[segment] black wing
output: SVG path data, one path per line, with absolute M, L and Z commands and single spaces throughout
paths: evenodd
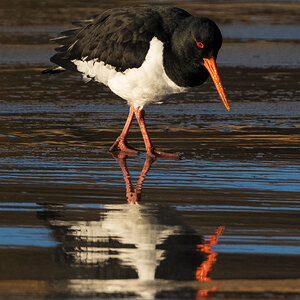
M 175 20 L 187 17 L 191 15 L 181 9 L 173 8 L 151 7 L 139 7 L 135 8 L 120 8 L 107 10 L 103 14 L 93 16 L 90 20 L 75 22 L 73 24 L 78 27 L 61 33 L 59 37 L 54 39 L 60 46 L 55 49 L 58 53 L 51 57 L 52 62 L 66 69 L 77 71 L 76 65 L 72 63 L 72 60 L 87 59 L 85 60 L 95 59 L 114 66 L 119 71 L 123 71 L 129 68 L 135 68 L 140 67 L 144 60 L 149 48 L 149 43 L 154 36 L 164 42 L 168 41 L 177 24 Z

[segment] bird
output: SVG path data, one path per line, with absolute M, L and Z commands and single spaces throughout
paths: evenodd
M 155 148 L 150 138 L 145 122 L 145 106 L 154 103 L 161 103 L 165 101 L 172 95 L 186 92 L 192 88 L 201 85 L 211 76 L 219 94 L 227 110 L 230 111 L 230 106 L 220 78 L 216 62 L 217 56 L 222 44 L 222 34 L 216 23 L 207 17 L 195 16 L 182 9 L 174 7 L 152 6 L 140 6 L 136 7 L 112 8 L 84 20 L 73 22 L 74 28 L 63 32 L 58 37 L 51 39 L 60 45 L 55 49 L 56 53 L 49 59 L 55 66 L 43 71 L 43 73 L 59 73 L 68 70 L 81 73 L 84 81 L 94 80 L 109 87 L 112 92 L 125 100 L 130 107 L 128 116 L 121 134 L 116 139 L 110 149 L 111 152 L 120 151 L 130 154 L 138 152 L 127 143 L 127 135 L 134 117 L 136 118 L 142 134 L 147 154 L 151 157 L 178 158 L 177 154 L 164 152 Z

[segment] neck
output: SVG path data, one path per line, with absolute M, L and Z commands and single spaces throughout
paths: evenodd
M 209 76 L 208 72 L 204 66 L 200 64 L 196 64 L 191 61 L 188 61 L 182 58 L 177 56 L 173 53 L 169 47 L 164 47 L 164 55 L 163 62 L 165 71 L 168 76 L 173 82 L 179 86 L 186 87 L 192 87 L 200 85 L 206 81 Z

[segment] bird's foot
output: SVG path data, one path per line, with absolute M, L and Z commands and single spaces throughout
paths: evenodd
M 151 157 L 160 159 L 173 160 L 178 160 L 180 158 L 178 154 L 174 153 L 169 153 L 158 150 L 154 148 L 152 148 L 147 150 L 147 154 Z
M 114 152 L 120 150 L 123 152 L 130 154 L 136 154 L 139 152 L 128 144 L 126 140 L 122 138 L 117 138 L 113 145 L 111 146 L 109 150 L 110 152 Z

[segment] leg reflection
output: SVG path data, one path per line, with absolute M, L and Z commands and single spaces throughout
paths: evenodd
M 151 167 L 152 163 L 154 162 L 154 158 L 153 158 L 148 155 L 146 157 L 144 165 L 136 183 L 135 188 L 133 186 L 131 181 L 131 177 L 126 163 L 127 155 L 121 152 L 120 152 L 113 156 L 119 161 L 120 166 L 122 170 L 126 186 L 126 195 L 128 203 L 135 204 L 142 200 L 141 199 L 142 186 L 144 182 L 146 176 Z

